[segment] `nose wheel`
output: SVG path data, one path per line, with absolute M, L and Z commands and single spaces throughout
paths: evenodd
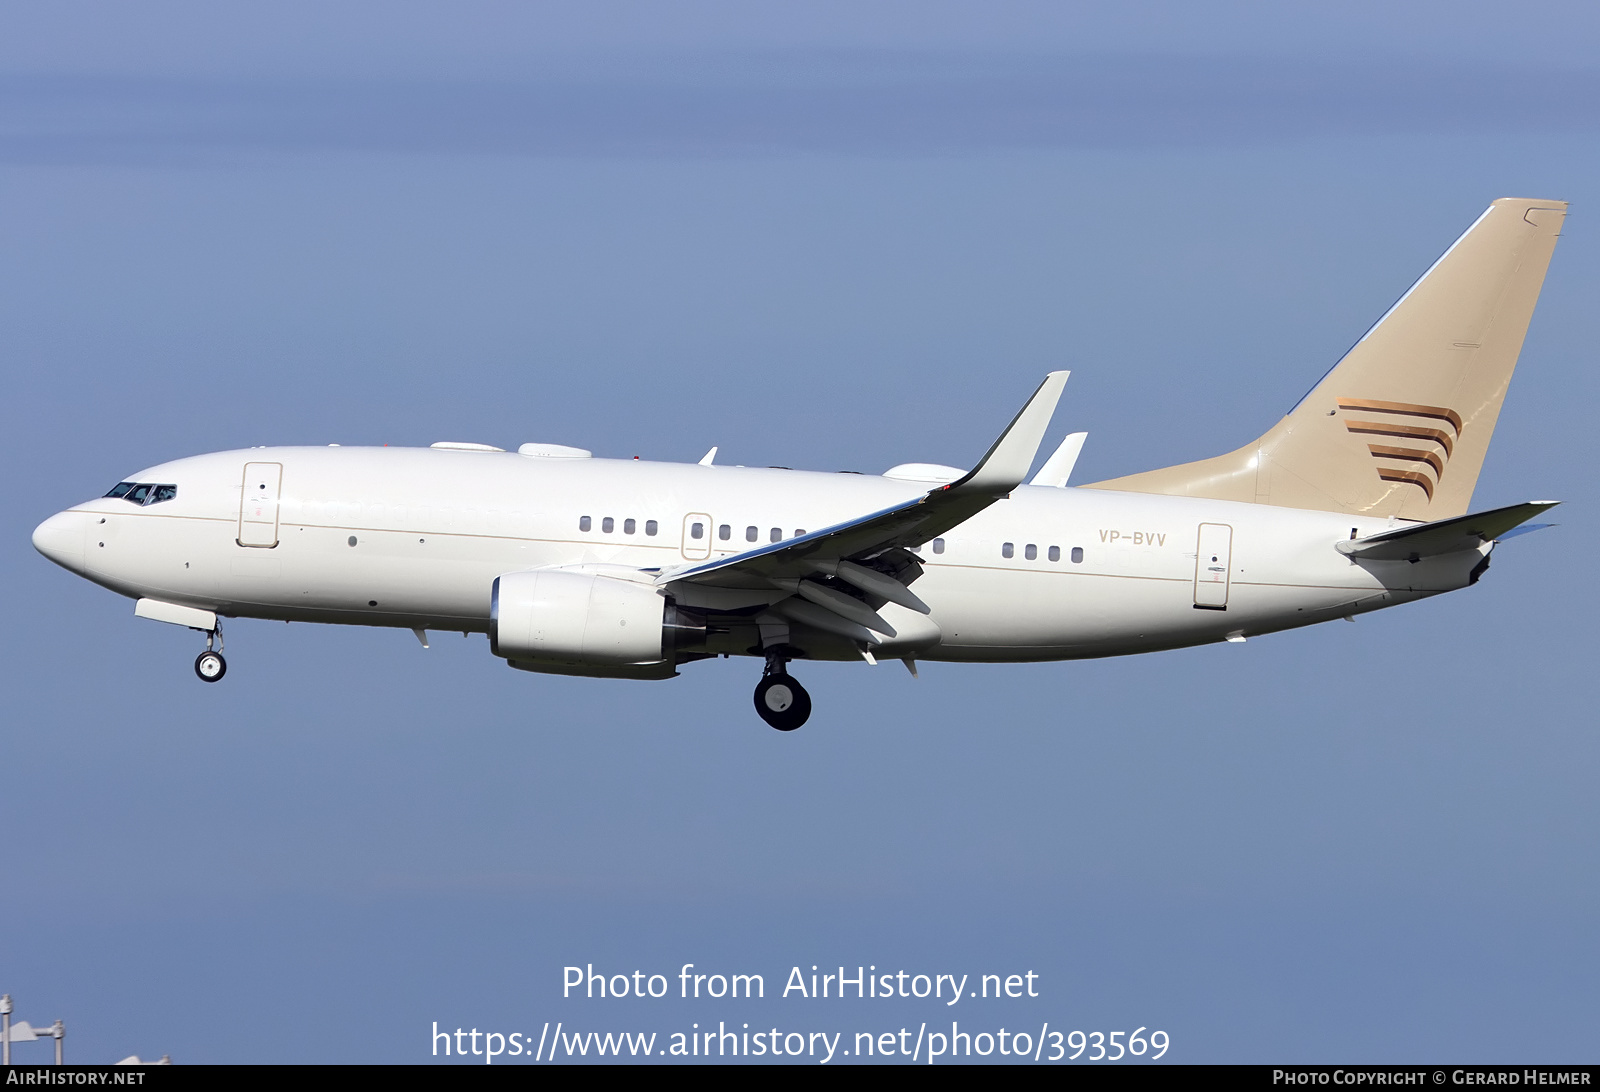
M 195 660 L 194 669 L 197 676 L 203 681 L 213 683 L 222 679 L 226 672 L 226 662 L 221 653 L 223 646 L 220 619 L 216 629 L 207 632 L 207 648 Z
M 768 725 L 780 731 L 792 731 L 802 726 L 810 716 L 812 705 L 809 694 L 786 670 L 782 660 L 775 660 L 768 668 L 755 690 L 754 703 L 757 712 Z

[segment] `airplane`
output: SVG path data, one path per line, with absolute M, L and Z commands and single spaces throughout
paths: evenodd
M 875 475 L 716 465 L 714 447 L 697 465 L 600 458 L 583 449 L 533 442 L 511 451 L 480 443 L 440 442 L 428 448 L 264 447 L 183 458 L 147 469 L 39 524 L 32 542 L 52 562 L 135 601 L 135 616 L 198 630 L 207 638 L 194 672 L 210 684 L 224 678 L 223 617 L 411 628 L 426 648 L 429 630 L 487 634 L 491 654 L 526 672 L 660 681 L 699 659 L 738 656 L 764 661 L 754 708 L 770 727 L 791 732 L 808 720 L 812 698 L 788 670 L 795 660 L 902 660 L 914 676 L 920 661 L 1005 662 L 1071 660 L 1232 641 L 1384 609 L 1477 583 L 1496 545 L 1558 502 L 1538 500 L 1471 513 L 1471 498 L 1566 211 L 1566 202 L 1505 198 L 1490 206 L 1279 422 L 1256 440 L 1221 456 L 1068 488 L 1085 433 L 1072 433 L 1030 480 L 1029 475 L 1069 373 L 1053 371 L 972 469 L 910 462 Z

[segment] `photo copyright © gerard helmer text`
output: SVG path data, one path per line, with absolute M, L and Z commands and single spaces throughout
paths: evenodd
M 431 1056 L 487 1063 L 623 1060 L 654 1061 L 741 1059 L 827 1063 L 842 1059 L 931 1064 L 942 1061 L 1047 1062 L 1131 1062 L 1159 1060 L 1172 1045 L 1167 1031 L 1144 1026 L 1113 1029 L 1055 1026 L 1047 1018 L 1020 1028 L 984 1019 L 983 1002 L 1043 1000 L 1042 975 L 1030 970 L 964 973 L 930 973 L 865 965 L 832 968 L 792 966 L 786 974 L 728 973 L 684 963 L 673 974 L 639 970 L 612 972 L 587 964 L 561 967 L 559 1000 L 566 1003 L 630 1000 L 752 1004 L 786 1002 L 785 1015 L 794 1015 L 799 1002 L 918 1002 L 939 1006 L 913 1026 L 873 1026 L 869 1008 L 850 1011 L 858 1026 L 820 1028 L 818 1005 L 807 1005 L 804 1027 L 762 1026 L 766 1021 L 728 1020 L 720 1013 L 716 1025 L 691 1020 L 688 1029 L 666 1030 L 594 1028 L 594 1010 L 583 1013 L 585 1028 L 565 1019 L 528 1021 L 527 1030 L 484 1030 L 431 1023 Z M 949 1009 L 964 1005 L 967 1026 Z

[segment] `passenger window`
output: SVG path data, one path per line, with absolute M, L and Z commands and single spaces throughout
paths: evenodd
M 745 535 L 746 542 L 757 542 L 759 533 L 757 526 L 752 525 L 747 527 Z
M 580 517 L 578 525 L 581 532 L 590 532 L 592 525 L 591 516 L 584 515 Z
M 1084 550 L 1080 547 L 1074 547 L 1071 551 L 1071 561 L 1076 564 L 1082 563 L 1084 556 Z
M 608 534 L 613 533 L 615 524 L 613 517 L 604 517 L 601 526 L 602 532 Z
M 1037 560 L 1037 546 L 1034 544 L 1026 544 L 1024 551 L 1025 560 Z
M 1010 542 L 1006 542 L 1002 544 L 1001 551 L 1003 558 L 1009 559 L 1014 557 L 1014 544 Z
M 699 522 L 695 522 L 691 526 L 690 534 L 692 539 L 698 540 L 704 537 L 705 531 L 705 525 Z
M 130 482 L 122 482 L 113 487 L 105 496 L 106 498 L 119 499 L 125 496 L 131 490 L 135 487 L 136 483 Z
M 1060 547 L 1052 545 L 1048 550 L 1048 559 L 1052 562 L 1059 562 L 1061 555 Z
M 799 529 L 797 528 L 794 533 L 794 537 L 800 537 L 805 535 L 806 533 L 805 529 Z
M 777 543 L 782 540 L 782 529 L 774 526 L 770 531 L 770 542 Z
M 725 542 L 731 539 L 731 525 L 723 524 L 718 527 L 718 537 Z
M 658 533 L 658 523 L 654 520 L 647 520 L 645 526 L 645 532 L 647 536 L 656 536 Z
M 933 539 L 932 550 L 934 554 L 943 554 L 945 550 L 945 541 L 942 537 Z
M 157 503 L 174 499 L 176 495 L 177 489 L 176 485 L 170 484 L 156 485 L 154 491 L 148 503 Z
M 146 484 L 138 484 L 123 497 L 127 500 L 137 505 L 143 505 L 145 502 L 153 486 Z
M 628 535 L 633 535 L 636 531 L 636 519 L 629 518 L 624 521 L 624 533 Z

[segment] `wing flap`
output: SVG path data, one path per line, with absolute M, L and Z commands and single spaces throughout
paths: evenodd
M 813 562 L 814 568 L 821 573 L 834 576 L 868 594 L 877 595 L 886 600 L 925 615 L 932 613 L 930 608 L 898 579 L 870 568 L 848 561 L 841 560 L 836 562 Z
M 792 590 L 812 603 L 859 625 L 893 638 L 898 635 L 895 628 L 864 603 L 843 592 L 810 580 L 796 581 Z
M 791 597 L 773 606 L 771 610 L 779 615 L 823 631 L 845 637 L 865 646 L 881 644 L 883 640 L 878 634 L 861 625 L 842 617 L 833 611 L 810 601 Z

